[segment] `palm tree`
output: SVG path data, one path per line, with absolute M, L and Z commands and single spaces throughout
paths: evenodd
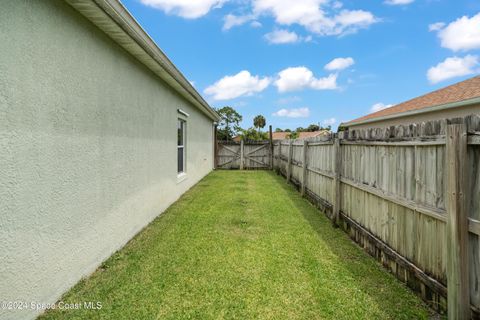
M 254 127 L 258 129 L 259 132 L 260 130 L 260 129 L 265 127 L 266 123 L 265 117 L 261 115 L 257 115 L 254 119 L 253 121 Z

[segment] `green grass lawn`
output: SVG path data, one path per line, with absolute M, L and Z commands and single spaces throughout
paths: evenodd
M 407 319 L 428 318 L 432 313 L 418 298 L 350 240 L 345 233 L 332 227 L 328 219 L 299 195 L 285 180 L 269 171 L 216 171 L 207 176 L 125 246 L 111 257 L 92 275 L 78 284 L 60 300 L 67 302 L 100 301 L 103 307 L 99 310 L 54 310 L 43 315 L 41 319 Z

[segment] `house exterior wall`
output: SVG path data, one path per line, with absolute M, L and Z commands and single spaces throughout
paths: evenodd
M 0 133 L 0 300 L 52 303 L 83 277 L 94 271 L 99 264 L 122 246 L 213 168 L 213 122 L 164 83 L 154 74 L 63 1 L 7 0 L 0 11 Z M 177 108 L 187 111 L 187 176 L 182 182 L 177 179 Z M 39 311 L 30 310 L 12 311 L 0 309 L 0 319 L 34 318 Z
M 355 124 L 345 126 L 352 129 L 377 128 L 383 128 L 403 124 L 403 125 L 407 124 L 423 122 L 434 120 L 438 120 L 459 117 L 464 117 L 473 114 L 480 114 L 480 104 L 477 104 L 468 106 L 459 107 L 443 110 L 436 111 L 420 114 L 411 115 L 397 118 L 377 121 L 373 121 L 368 123 L 355 125 Z

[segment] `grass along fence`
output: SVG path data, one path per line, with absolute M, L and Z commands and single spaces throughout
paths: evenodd
M 123 248 L 111 257 L 92 275 L 79 283 L 60 299 L 69 305 L 81 301 L 102 301 L 102 309 L 51 309 L 39 319 L 87 319 L 91 320 L 152 319 L 170 320 L 187 319 L 263 319 L 308 320 L 371 319 L 394 320 L 429 319 L 432 314 L 423 303 L 344 236 L 339 229 L 331 228 L 325 216 L 321 215 L 280 178 L 269 171 L 248 172 L 217 170 L 203 179 L 150 224 Z
M 480 117 L 471 116 L 464 119 L 455 119 L 379 129 L 352 130 L 319 139 L 305 140 L 284 140 L 274 144 L 273 161 L 274 168 L 299 188 L 300 192 L 321 208 L 334 223 L 342 228 L 372 255 L 377 258 L 399 278 L 416 291 L 438 311 L 445 311 L 448 303 L 448 316 L 452 319 L 480 318 L 480 251 L 479 247 L 480 225 Z

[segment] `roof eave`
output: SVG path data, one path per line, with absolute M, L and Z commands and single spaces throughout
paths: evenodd
M 475 98 L 451 103 L 438 105 L 430 107 L 398 113 L 359 121 L 355 121 L 343 123 L 340 124 L 339 127 L 348 127 L 366 124 L 405 117 L 410 116 L 432 112 L 446 110 L 454 108 L 472 105 L 476 104 L 480 104 L 480 97 Z
M 209 105 L 193 87 L 190 83 L 168 58 L 122 4 L 117 0 L 64 0 L 104 32 L 111 38 L 163 80 L 177 92 L 199 109 L 210 118 L 215 121 L 219 121 L 220 117 Z

